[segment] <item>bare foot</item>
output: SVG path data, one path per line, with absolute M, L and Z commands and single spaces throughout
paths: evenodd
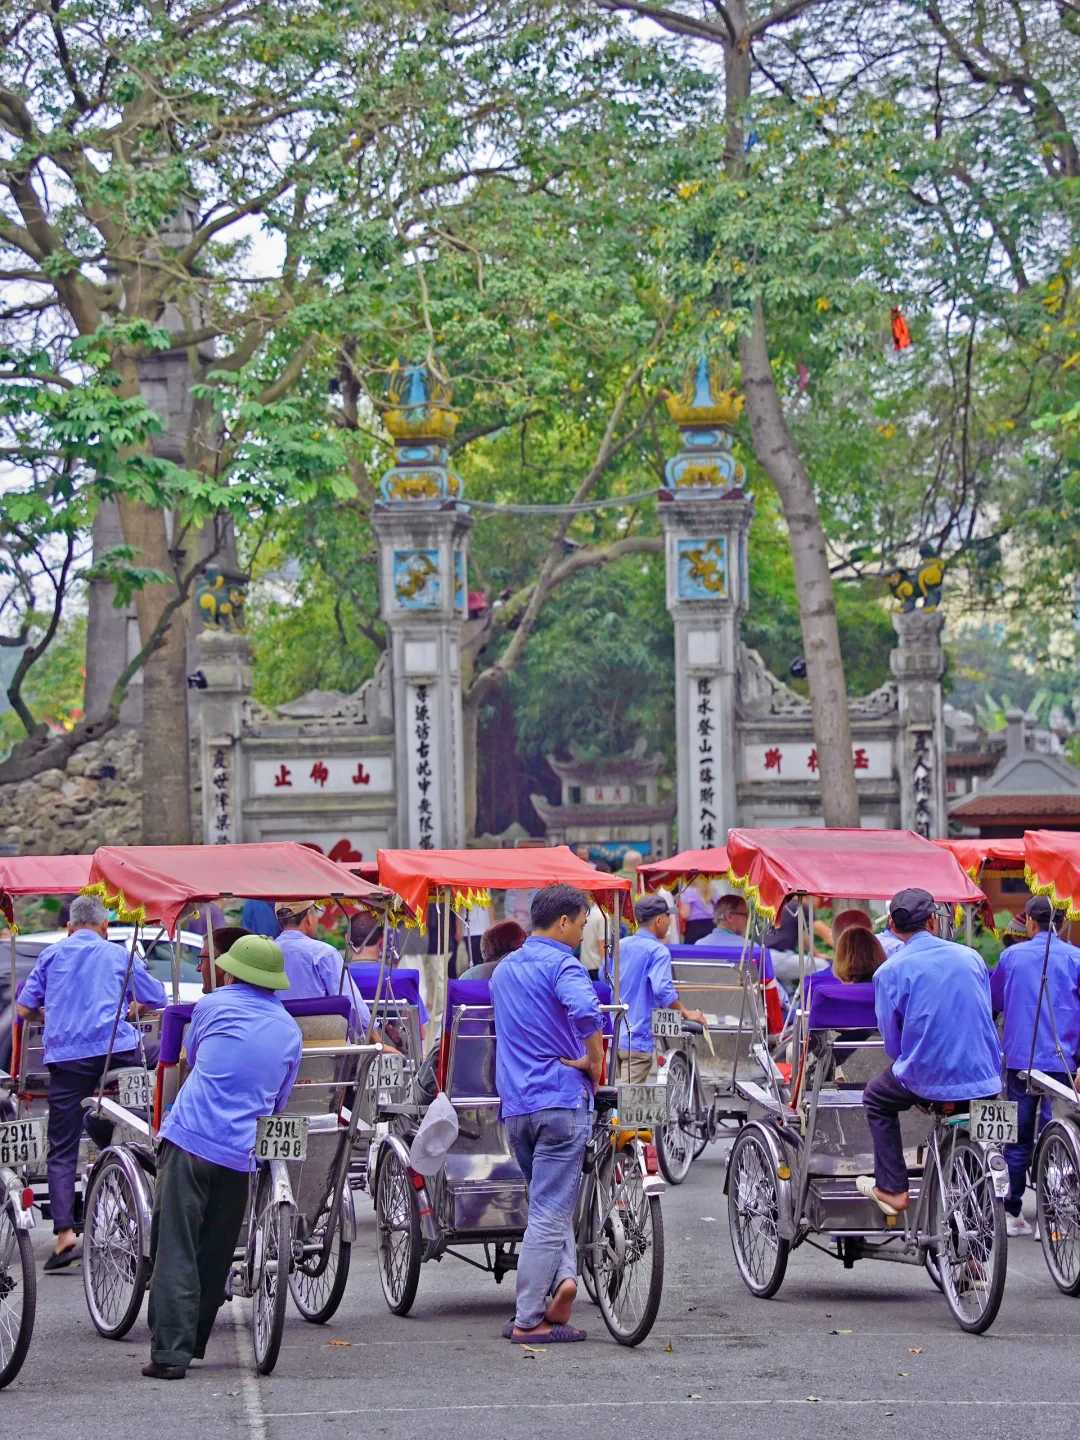
M 883 1201 L 897 1211 L 903 1211 L 908 1208 L 909 1200 L 908 1192 L 893 1193 L 887 1192 L 875 1186 L 874 1193 Z
M 573 1305 L 577 1294 L 577 1284 L 575 1279 L 568 1277 L 559 1283 L 546 1310 L 544 1320 L 551 1325 L 564 1324 L 569 1322 Z

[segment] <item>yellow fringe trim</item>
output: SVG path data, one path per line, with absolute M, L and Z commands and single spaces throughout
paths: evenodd
M 80 893 L 95 896 L 101 899 L 106 908 L 115 911 L 118 921 L 128 924 L 141 925 L 146 924 L 147 916 L 145 907 L 141 905 L 134 907 L 130 906 L 121 891 L 110 894 L 106 885 L 102 882 L 83 887 Z
M 1041 895 L 1050 898 L 1052 904 L 1055 909 L 1063 909 L 1069 921 L 1080 920 L 1080 909 L 1074 902 L 1072 897 L 1062 898 L 1052 884 L 1045 884 L 1041 882 L 1029 865 L 1025 862 L 1024 873 L 1025 882 L 1033 895 Z
M 763 903 L 759 888 L 751 883 L 748 877 L 737 875 L 733 868 L 729 868 L 726 878 L 732 885 L 750 901 L 759 912 L 775 924 L 777 916 L 777 908 L 769 906 Z

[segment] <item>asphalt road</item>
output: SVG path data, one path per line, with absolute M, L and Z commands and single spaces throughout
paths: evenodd
M 385 1311 L 374 1263 L 374 1225 L 367 1205 L 345 1302 L 329 1327 L 311 1327 L 291 1311 L 276 1373 L 257 1380 L 251 1365 L 247 1301 L 225 1307 L 206 1359 L 181 1383 L 150 1382 L 138 1374 L 149 1353 L 144 1319 L 120 1344 L 101 1340 L 88 1322 L 79 1270 L 39 1278 L 38 1322 L 30 1354 L 18 1380 L 0 1395 L 0 1435 L 51 1440 L 173 1440 L 387 1437 L 391 1440 L 512 1440 L 516 1437 L 675 1433 L 682 1440 L 789 1440 L 948 1435 L 950 1440 L 1073 1432 L 1080 1414 L 1076 1335 L 1080 1306 L 1053 1288 L 1038 1246 L 1030 1239 L 1012 1241 L 1005 1301 L 996 1324 L 986 1338 L 964 1336 L 922 1270 L 867 1262 L 846 1273 L 838 1263 L 804 1246 L 792 1258 L 783 1288 L 772 1302 L 754 1301 L 737 1278 L 727 1233 L 721 1151 L 713 1146 L 664 1202 L 667 1260 L 663 1306 L 652 1336 L 636 1351 L 616 1346 L 584 1298 L 576 1318 L 590 1330 L 588 1343 L 539 1352 L 513 1347 L 498 1336 L 512 1303 L 512 1276 L 503 1286 L 451 1259 L 424 1268 L 413 1316 L 400 1320 Z M 35 1240 L 42 1259 L 50 1241 L 43 1227 Z

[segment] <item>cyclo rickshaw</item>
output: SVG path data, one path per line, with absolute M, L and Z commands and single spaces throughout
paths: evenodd
M 353 1041 L 348 994 L 291 1000 L 282 1000 L 304 1036 L 300 1070 L 286 1112 L 259 1120 L 246 1221 L 230 1275 L 229 1294 L 252 1299 L 253 1350 L 258 1372 L 268 1374 L 277 1362 L 289 1293 L 303 1318 L 319 1324 L 333 1316 L 343 1296 L 356 1229 L 349 1169 L 361 1111 L 354 1102 L 383 1046 Z M 88 1310 L 97 1332 L 113 1340 L 127 1334 L 139 1313 L 150 1272 L 150 1229 L 156 1168 L 154 1141 L 187 1073 L 183 1039 L 194 1005 L 176 1003 L 178 979 L 174 968 L 174 1001 L 161 1012 L 156 1075 L 129 1071 L 119 1074 L 119 1099 L 110 1099 L 105 1086 L 86 1105 L 115 1124 L 118 1132 L 96 1160 L 88 1178 L 84 1223 L 83 1277 Z M 181 914 L 193 904 L 238 897 L 283 900 L 317 897 L 380 906 L 384 893 L 307 847 L 290 842 L 204 847 L 103 847 L 94 854 L 88 888 L 137 928 L 152 919 L 174 935 Z
M 710 1141 L 731 1138 L 745 1120 L 747 1104 L 736 1087 L 737 1078 L 757 1079 L 771 1062 L 766 1052 L 767 1039 L 782 1032 L 784 1021 L 783 1005 L 767 948 L 733 940 L 731 944 L 670 944 L 674 984 L 681 1002 L 706 1014 L 706 1025 L 684 1020 L 677 1011 L 655 1011 L 652 1026 L 660 1072 L 668 1088 L 668 1122 L 656 1129 L 656 1147 L 662 1173 L 669 1184 L 681 1184 Z M 639 865 L 637 872 L 644 889 L 670 887 L 676 894 L 700 874 L 726 880 L 730 863 L 725 847 L 679 852 L 668 859 Z
M 887 1062 L 877 1030 L 872 983 L 841 984 L 828 970 L 812 976 L 814 900 L 884 900 L 916 881 L 943 907 L 938 918 L 947 932 L 958 906 L 982 906 L 985 898 L 948 852 L 911 832 L 862 830 L 731 830 L 727 838 L 732 882 L 749 897 L 751 933 L 760 933 L 790 896 L 798 899 L 800 998 L 792 1032 L 792 1077 L 789 1085 L 771 1068 L 766 1083 L 736 1082 L 749 1104 L 748 1119 L 732 1146 L 725 1182 L 731 1240 L 737 1268 L 749 1291 L 764 1299 L 776 1294 L 783 1280 L 791 1251 L 806 1243 L 835 1256 L 849 1269 L 860 1258 L 924 1265 L 962 1329 L 979 1334 L 993 1322 L 1001 1302 L 1007 1261 L 1003 1200 L 1008 1191 L 1008 1171 L 996 1141 L 1014 1137 L 1016 1103 L 972 1100 L 970 1111 L 940 1105 L 901 1116 L 911 1204 L 903 1216 L 888 1216 L 856 1187 L 856 1177 L 873 1170 L 873 1149 L 862 1103 L 862 1087 Z
M 1071 1077 L 1067 1087 L 1034 1067 L 1025 1074 L 1030 1092 L 1051 1099 L 1054 1115 L 1038 1137 L 1030 1167 L 1036 1194 L 1038 1237 L 1051 1278 L 1062 1292 L 1073 1297 L 1080 1294 L 1080 1101 L 1074 1071 L 1075 1057 L 1064 1052 L 1046 993 L 1046 975 L 1053 925 L 1047 932 L 1042 975 L 1033 1033 L 1037 1033 L 1041 1008 L 1047 1006 L 1060 1059 L 1059 1070 Z M 1080 834 L 1073 832 L 1027 831 L 1023 838 L 1026 881 L 1033 894 L 1047 895 L 1055 909 L 1063 911 L 1069 921 L 1080 920 Z
M 376 1212 L 378 1266 L 384 1297 L 392 1313 L 406 1315 L 415 1301 L 422 1264 L 451 1256 L 493 1275 L 497 1283 L 515 1269 L 528 1215 L 527 1188 L 501 1123 L 495 1081 L 496 1031 L 488 980 L 449 980 L 441 1035 L 435 1054 L 435 1086 L 389 1102 L 378 1094 L 369 1171 Z M 617 913 L 608 928 L 614 989 L 596 982 L 605 1022 L 609 1082 L 596 1092 L 594 1128 L 586 1152 L 575 1217 L 580 1271 L 612 1337 L 626 1346 L 641 1343 L 653 1327 L 662 1293 L 664 1248 L 660 1196 L 665 1184 L 657 1170 L 651 1130 L 666 1114 L 665 1086 L 619 1084 L 613 1068 L 626 1009 L 619 1002 L 619 927 Z M 512 851 L 379 851 L 379 883 L 399 895 L 407 921 L 422 924 L 432 897 L 444 914 L 488 901 L 489 891 L 569 884 L 613 907 L 629 898 L 629 880 L 596 870 L 563 846 Z M 457 1134 L 436 1174 L 422 1174 L 412 1163 L 412 1143 L 437 1090 L 448 1098 L 457 1115 Z M 481 1249 L 482 1262 L 463 1252 Z
M 36 1272 L 29 1232 L 33 1225 L 34 1182 L 43 1178 L 45 1157 L 45 1118 L 40 1109 L 47 1095 L 47 1075 L 41 1063 L 33 1086 L 26 1066 L 19 1064 L 16 1013 L 19 978 L 17 968 L 17 933 L 13 901 L 18 896 L 62 895 L 76 891 L 85 883 L 89 872 L 89 856 L 31 856 L 0 858 L 0 914 L 9 931 L 10 955 L 9 1003 L 11 1019 L 11 1073 L 0 1070 L 0 1088 L 9 1092 L 0 1112 L 0 1389 L 12 1382 L 19 1373 L 31 1343 L 36 1314 Z

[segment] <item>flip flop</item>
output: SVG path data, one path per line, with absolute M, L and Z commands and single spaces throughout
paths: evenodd
M 525 1345 L 540 1345 L 583 1342 L 588 1338 L 585 1331 L 566 1324 L 560 1324 L 552 1327 L 548 1332 L 537 1334 L 531 1332 L 518 1336 L 511 1332 L 510 1339 L 511 1343 Z
M 855 1183 L 859 1193 L 876 1204 L 883 1214 L 890 1217 L 898 1217 L 902 1212 L 881 1198 L 876 1192 L 874 1180 L 868 1176 L 858 1176 Z
M 43 1270 L 47 1272 L 55 1272 L 66 1268 L 76 1261 L 82 1259 L 82 1246 L 77 1242 L 61 1252 L 53 1252 L 44 1263 Z

